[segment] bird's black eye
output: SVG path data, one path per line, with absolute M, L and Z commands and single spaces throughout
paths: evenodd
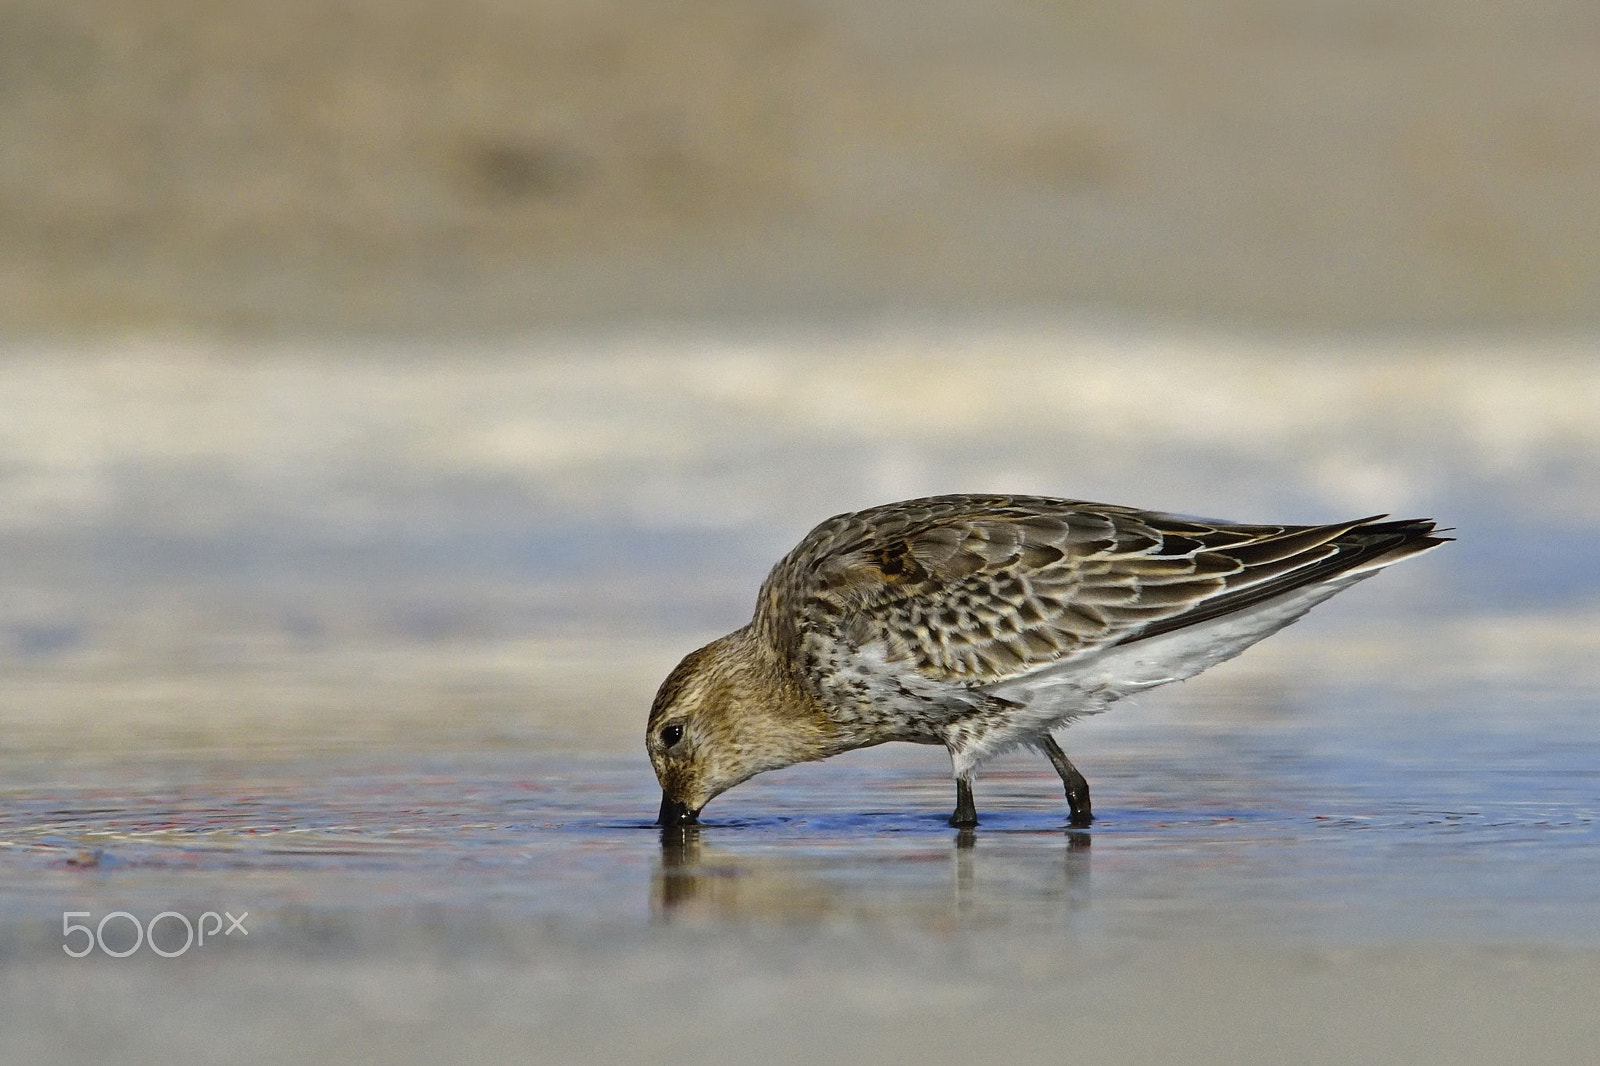
M 671 724 L 661 729 L 659 737 L 663 747 L 671 748 L 683 738 L 684 728 L 681 724 Z

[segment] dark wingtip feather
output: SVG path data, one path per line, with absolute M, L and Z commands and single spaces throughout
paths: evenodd
M 1433 519 L 1408 519 L 1391 522 L 1374 523 L 1353 529 L 1351 534 L 1366 534 L 1389 540 L 1387 545 L 1376 539 L 1364 545 L 1356 545 L 1359 553 L 1342 572 L 1359 573 L 1377 569 L 1430 550 L 1455 539 L 1437 535 L 1450 530 L 1440 530 Z
M 1260 543 L 1304 546 L 1306 556 L 1319 553 L 1301 565 L 1293 565 L 1294 553 L 1281 560 L 1268 555 L 1252 561 L 1243 574 L 1248 577 L 1252 569 L 1265 578 L 1203 601 L 1193 609 L 1158 621 L 1125 637 L 1122 643 L 1144 639 L 1248 608 L 1291 590 L 1342 576 L 1356 576 L 1425 552 L 1455 538 L 1439 537 L 1436 522 L 1430 519 L 1385 520 L 1388 515 L 1378 515 L 1351 523 L 1337 523 L 1319 527 L 1290 527 L 1281 536 L 1240 548 L 1219 548 L 1218 553 L 1233 557 L 1259 550 Z

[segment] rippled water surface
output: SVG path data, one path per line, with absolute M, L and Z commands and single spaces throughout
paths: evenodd
M 637 925 L 674 920 L 799 923 L 886 921 L 937 930 L 1017 922 L 1080 935 L 1160 937 L 1195 923 L 1224 936 L 1301 935 L 1361 943 L 1398 935 L 1482 942 L 1527 936 L 1567 945 L 1600 943 L 1600 742 L 1584 721 L 1589 708 L 1543 709 L 1545 727 L 1515 736 L 1483 728 L 1490 706 L 1410 718 L 1404 705 L 1339 718 L 1250 720 L 1271 708 L 1230 706 L 1228 724 L 1193 722 L 1217 708 L 1179 703 L 1154 714 L 1123 707 L 1135 727 L 1070 733 L 1098 794 L 1096 822 L 1072 829 L 1047 762 L 1017 754 L 996 761 L 980 779 L 980 828 L 960 833 L 944 824 L 952 798 L 944 760 L 925 748 L 884 749 L 770 775 L 717 801 L 697 828 L 663 831 L 652 824 L 657 792 L 645 761 L 628 756 L 459 753 L 447 758 L 357 753 L 248 765 L 75 767 L 94 784 L 7 788 L 0 827 L 0 874 L 13 936 L 22 917 L 75 905 L 157 911 L 175 898 L 250 906 L 267 927 L 285 911 L 326 908 L 359 924 L 364 908 L 433 906 L 518 920 Z
M 3 381 L 0 649 L 0 1056 L 22 1061 L 486 1061 L 838 1059 L 1059 1061 L 1063 1045 L 1102 1061 L 1576 1062 L 1600 1041 L 1600 565 L 1600 362 L 1566 353 L 1338 354 L 1126 346 L 1108 370 L 1105 341 L 969 338 L 919 378 L 905 338 L 741 347 L 481 354 L 449 364 L 297 353 L 124 352 L 63 364 L 17 352 Z M 764 568 L 814 521 L 836 510 L 930 492 L 980 488 L 1049 492 L 1248 518 L 1328 519 L 1383 509 L 1440 516 L 1461 540 L 1362 584 L 1236 661 L 1073 726 L 1062 741 L 1094 786 L 1096 823 L 1074 830 L 1049 764 L 1030 753 L 1003 756 L 979 775 L 977 830 L 952 831 L 948 758 L 933 749 L 892 746 L 762 776 L 713 802 L 699 827 L 665 832 L 652 824 L 659 795 L 638 741 L 652 689 L 681 653 L 743 620 Z M 241 927 L 184 948 L 185 923 L 225 913 Z M 89 956 L 72 958 L 64 920 L 100 929 Z M 1113 417 L 1111 399 L 1136 385 L 1159 401 Z

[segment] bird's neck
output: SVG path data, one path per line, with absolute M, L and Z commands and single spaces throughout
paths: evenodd
M 749 716 L 767 719 L 773 737 L 781 736 L 793 762 L 821 759 L 848 749 L 851 745 L 841 742 L 837 725 L 809 688 L 795 672 L 793 658 L 782 655 L 765 633 L 751 625 L 727 636 L 729 660 L 737 664 L 729 679 L 739 692 L 739 700 Z

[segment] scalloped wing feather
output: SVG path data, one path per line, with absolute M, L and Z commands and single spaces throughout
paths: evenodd
M 1381 522 L 1383 516 L 1321 526 L 1251 525 L 1204 521 L 1110 505 L 1035 497 L 949 496 L 900 503 L 835 517 L 821 524 L 775 567 L 764 588 L 756 620 L 780 645 L 798 649 L 797 618 L 836 632 L 855 648 L 881 641 L 889 663 L 903 663 L 930 680 L 986 687 L 1006 683 L 1059 664 L 1252 608 L 1306 585 L 1370 571 L 1442 543 L 1429 520 Z

